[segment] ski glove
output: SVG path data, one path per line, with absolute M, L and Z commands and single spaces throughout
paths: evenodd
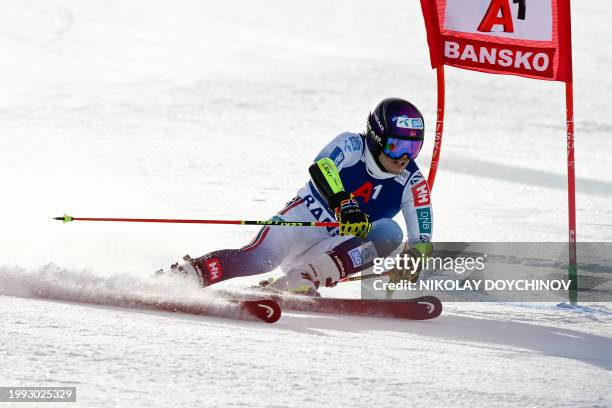
M 353 235 L 365 240 L 373 225 L 369 221 L 367 214 L 362 211 L 359 205 L 352 195 L 350 197 L 341 201 L 339 206 L 335 210 L 335 217 L 339 224 L 340 232 L 340 236 Z
M 431 243 L 419 243 L 415 244 L 411 247 L 406 243 L 403 250 L 400 255 L 404 267 L 400 268 L 396 266 L 388 271 L 389 281 L 395 283 L 406 280 L 412 283 L 416 283 L 423 268 L 423 265 L 429 255 L 431 255 L 433 247 L 432 247 Z

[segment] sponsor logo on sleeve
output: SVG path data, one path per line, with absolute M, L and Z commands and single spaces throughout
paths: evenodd
M 422 180 L 420 183 L 415 185 L 411 188 L 414 202 L 414 206 L 417 207 L 426 206 L 430 204 L 430 193 L 426 181 Z
M 359 151 L 361 148 L 361 142 L 358 136 L 349 136 L 345 141 L 344 146 L 344 150 L 347 152 Z
M 361 148 L 361 140 L 359 137 L 355 136 L 351 136 L 349 139 L 351 143 L 352 147 L 354 151 L 359 151 Z
M 420 242 L 430 242 L 430 237 L 429 235 L 425 235 L 421 234 L 420 236 L 419 234 L 419 238 Z
M 426 180 L 425 179 L 420 172 L 421 171 L 417 171 L 411 175 L 409 179 L 409 183 L 412 187 L 413 186 L 424 180 Z
M 330 155 L 330 159 L 333 160 L 336 166 L 339 166 L 345 158 L 344 154 L 341 148 L 340 147 L 336 147 L 332 152 Z
M 430 234 L 431 232 L 432 221 L 431 218 L 431 209 L 428 207 L 421 208 L 416 208 L 417 217 L 419 226 L 419 232 L 422 234 Z
M 394 180 L 402 185 L 406 185 L 408 181 L 410 175 L 408 171 L 407 170 L 403 170 L 401 173 L 394 177 Z

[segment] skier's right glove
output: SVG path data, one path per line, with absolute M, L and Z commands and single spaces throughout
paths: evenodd
M 397 283 L 403 280 L 406 280 L 412 283 L 416 283 L 423 268 L 426 259 L 432 254 L 433 248 L 432 244 L 428 242 L 412 244 L 412 246 L 406 243 L 401 253 L 399 254 L 401 258 L 410 258 L 411 260 L 406 262 L 406 268 L 398 268 L 399 264 L 387 271 L 390 282 Z
M 335 210 L 335 217 L 339 224 L 340 231 L 340 235 L 354 235 L 364 240 L 372 227 L 372 225 L 369 221 L 367 214 L 363 212 L 351 193 L 350 197 L 341 201 L 339 206 Z
M 394 267 L 387 272 L 390 282 L 397 283 L 403 280 L 406 280 L 412 283 L 416 283 L 418 281 L 419 275 L 422 269 L 422 263 L 415 261 L 421 257 L 421 252 L 414 248 L 407 247 L 401 252 L 400 256 L 409 258 L 413 261 L 408 263 L 405 268 Z

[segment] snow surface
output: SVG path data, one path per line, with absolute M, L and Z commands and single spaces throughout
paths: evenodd
M 197 256 L 217 248 L 242 246 L 256 232 L 250 227 L 73 223 L 65 226 L 49 219 L 65 213 L 77 216 L 257 219 L 274 215 L 307 179 L 307 166 L 321 146 L 340 131 L 362 131 L 368 109 L 385 96 L 406 96 L 426 114 L 429 138 L 418 161 L 426 173 L 435 117 L 435 74 L 430 68 L 422 19 L 417 2 L 348 0 L 279 1 L 228 0 L 221 2 L 186 0 L 0 0 L 0 175 L 2 227 L 0 245 L 0 386 L 55 385 L 77 386 L 78 406 L 414 406 L 612 406 L 612 313 L 610 304 L 588 305 L 591 309 L 563 309 L 554 305 L 449 303 L 440 319 L 418 322 L 288 313 L 275 325 L 30 299 L 35 288 L 65 287 L 77 291 L 162 294 L 178 299 L 194 295 L 192 288 L 149 279 L 151 272 L 173 262 L 186 253 Z M 447 116 L 441 164 L 434 191 L 436 241 L 566 241 L 567 227 L 563 88 L 560 84 L 447 69 Z M 612 10 L 608 1 L 594 0 L 573 3 L 578 241 L 612 241 L 612 174 L 610 167 L 612 120 L 609 104 L 611 58 L 606 43 L 612 33 L 607 17 Z M 356 296 L 360 286 L 347 283 L 326 291 L 327 295 Z M 238 286 L 250 284 L 255 278 L 227 284 Z

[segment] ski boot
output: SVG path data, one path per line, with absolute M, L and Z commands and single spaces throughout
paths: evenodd
M 189 279 L 194 280 L 200 283 L 200 285 L 204 287 L 210 284 L 205 280 L 203 275 L 200 271 L 196 261 L 188 255 L 186 255 L 182 258 L 184 263 L 180 264 L 177 262 L 170 266 L 169 270 L 160 269 L 155 272 L 154 277 L 168 276 L 173 277 L 178 277 L 184 279 Z
M 300 265 L 288 271 L 286 275 L 275 280 L 264 282 L 264 287 L 268 290 L 284 293 L 288 293 L 300 295 L 320 297 L 318 290 L 320 286 L 331 287 L 335 286 L 342 277 L 346 276 L 346 268 L 336 254 L 332 251 L 321 255 L 309 263 Z
M 265 292 L 269 292 L 281 294 L 288 294 L 304 296 L 319 297 L 321 296 L 312 281 L 306 278 L 293 279 L 288 275 L 277 278 L 271 278 L 259 282 L 259 286 L 256 288 Z

